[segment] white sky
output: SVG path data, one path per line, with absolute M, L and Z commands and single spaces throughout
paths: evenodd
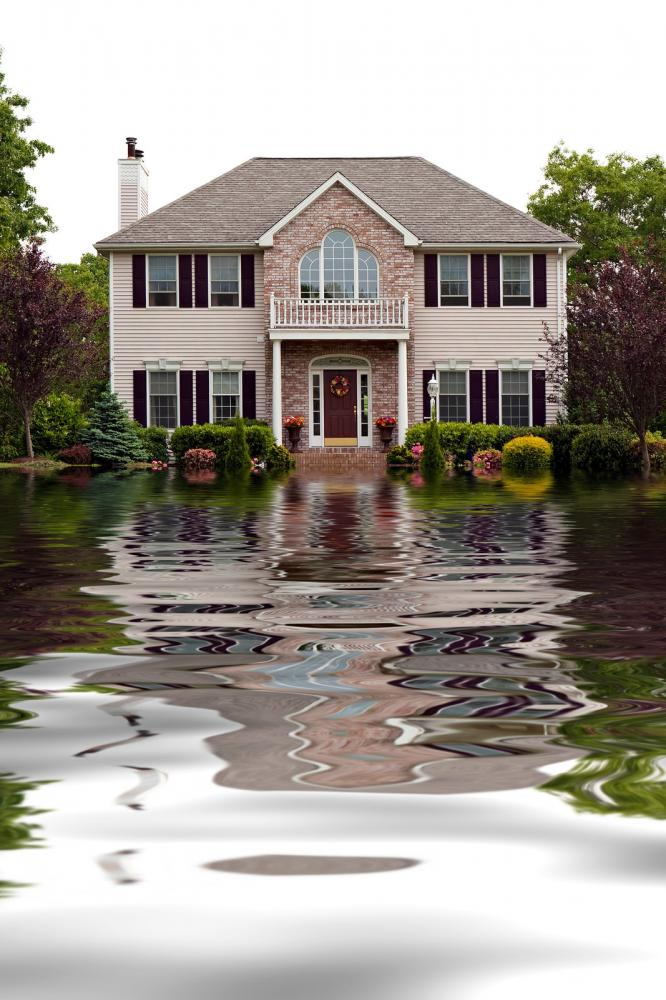
M 599 154 L 622 150 L 639 157 L 666 151 L 663 44 L 666 33 L 665 4 L 649 0 L 439 0 L 335 0 L 244 0 L 233 4 L 219 0 L 114 0 L 34 0 L 31 4 L 3 0 L 0 25 L 7 85 L 30 99 L 34 135 L 57 148 L 34 172 L 40 202 L 50 208 L 59 229 L 46 243 L 55 260 L 77 260 L 96 240 L 117 230 L 116 159 L 124 154 L 124 136 L 137 135 L 150 173 L 150 206 L 152 210 L 253 156 L 420 154 L 520 208 L 539 183 L 547 152 L 561 137 L 576 150 L 592 146 Z

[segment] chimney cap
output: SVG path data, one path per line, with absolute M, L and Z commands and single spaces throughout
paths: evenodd
M 137 139 L 136 137 L 133 137 L 129 136 L 131 137 L 126 137 L 125 141 L 128 143 L 136 143 Z
M 144 151 L 139 149 L 135 149 L 135 151 L 134 155 L 136 159 L 142 159 L 144 155 Z

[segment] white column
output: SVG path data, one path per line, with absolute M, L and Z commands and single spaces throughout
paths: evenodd
M 407 342 L 401 339 L 398 343 L 398 412 L 397 417 L 398 439 L 398 444 L 404 444 L 407 429 L 408 417 L 408 386 L 407 363 Z
M 282 443 L 283 432 L 282 425 L 282 399 L 281 376 L 281 340 L 273 340 L 272 369 L 272 427 L 275 438 L 278 444 Z

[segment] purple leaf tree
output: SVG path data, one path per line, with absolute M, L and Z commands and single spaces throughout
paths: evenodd
M 560 396 L 573 388 L 577 399 L 594 399 L 603 419 L 621 423 L 637 435 L 640 443 L 643 476 L 649 476 L 650 464 L 646 436 L 649 425 L 666 407 L 666 270 L 657 255 L 650 250 L 646 253 L 630 254 L 624 250 L 617 262 L 603 262 L 594 268 L 590 285 L 578 285 L 568 309 L 568 336 L 557 336 L 545 325 L 544 334 L 547 350 L 543 357 L 546 362 L 547 380 Z
M 71 386 L 84 375 L 90 376 L 103 371 L 104 349 L 93 339 L 94 330 L 103 310 L 90 304 L 82 292 L 75 292 L 57 275 L 55 266 L 44 255 L 37 241 L 0 259 L 0 360 L 7 369 L 7 389 L 24 422 L 27 457 L 34 457 L 30 428 L 33 408 L 38 400 L 65 385 Z

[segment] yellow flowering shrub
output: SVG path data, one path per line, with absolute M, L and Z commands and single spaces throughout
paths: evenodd
M 521 437 L 516 437 L 505 444 L 502 453 L 502 462 L 503 468 L 516 472 L 532 472 L 544 470 L 550 467 L 552 459 L 552 445 L 544 439 L 533 435 L 526 435 Z

